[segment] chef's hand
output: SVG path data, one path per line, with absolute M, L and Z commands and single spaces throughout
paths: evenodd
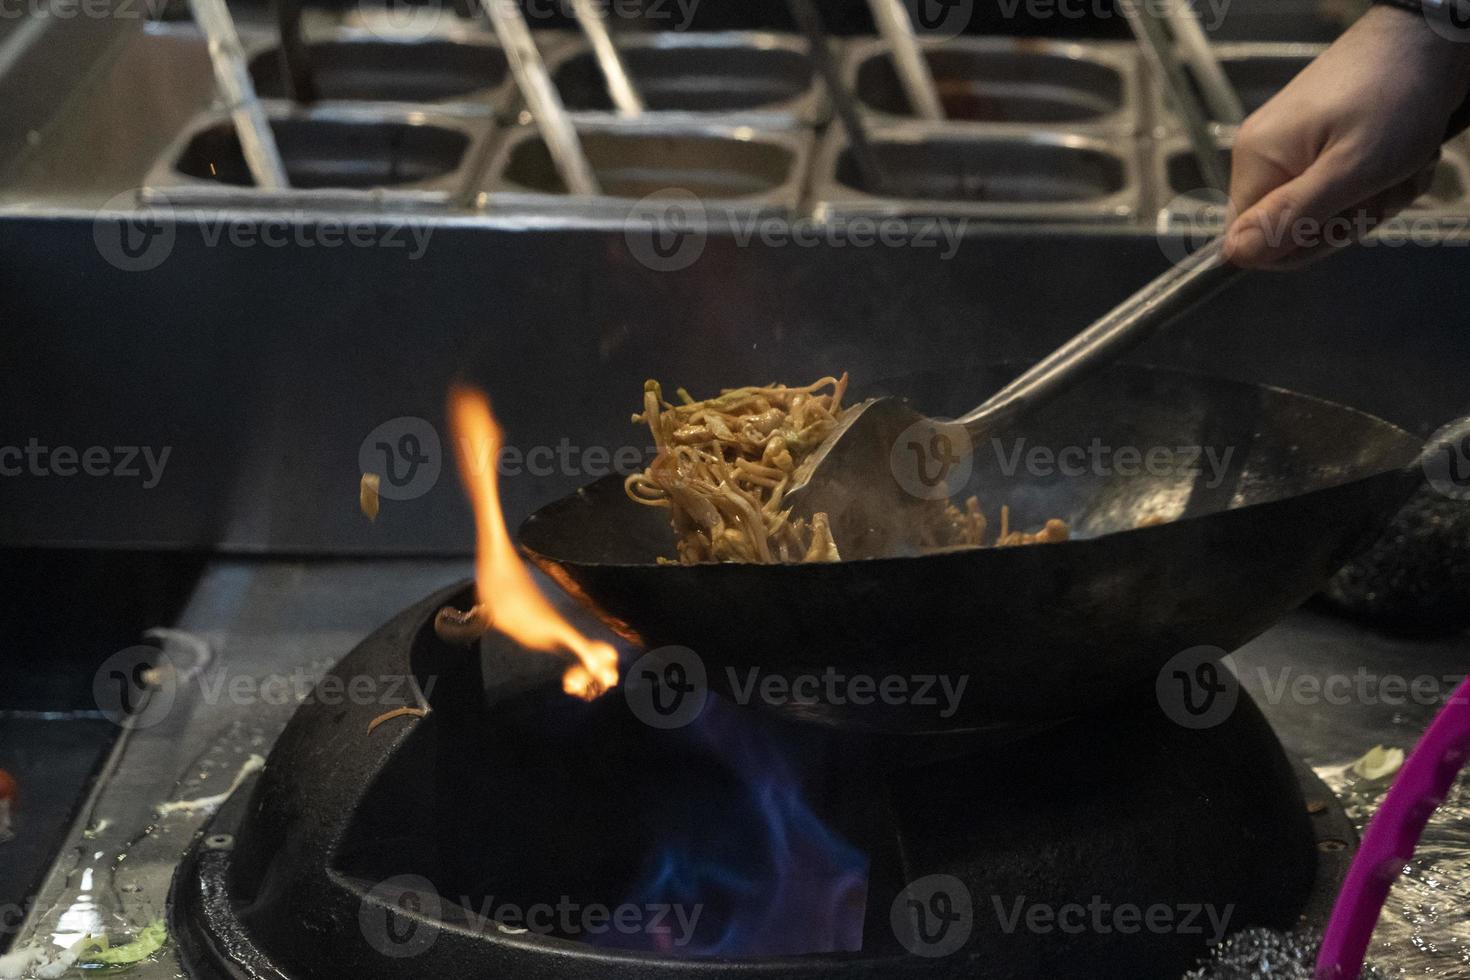
M 1227 232 L 1226 256 L 1237 265 L 1256 268 L 1292 266 L 1355 240 L 1380 220 L 1404 208 L 1428 188 L 1450 116 L 1470 90 L 1470 44 L 1441 37 L 1419 13 L 1376 5 L 1291 83 L 1245 122 L 1234 145 L 1230 196 L 1234 219 Z

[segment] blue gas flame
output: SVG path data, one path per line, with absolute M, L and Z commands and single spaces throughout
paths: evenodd
M 728 769 L 735 782 L 729 799 L 700 816 L 699 826 L 673 826 L 660 833 L 660 845 L 645 861 L 644 871 L 627 896 L 630 904 L 671 906 L 681 911 L 685 925 L 698 914 L 693 927 L 612 939 L 612 943 L 683 957 L 764 957 L 826 952 L 853 952 L 861 950 L 869 871 L 869 858 L 823 821 L 806 799 L 800 774 L 782 740 L 749 711 L 712 697 L 691 733 Z

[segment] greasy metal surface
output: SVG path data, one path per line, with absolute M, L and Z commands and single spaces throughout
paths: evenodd
M 1259 108 L 1280 90 L 1314 58 L 1327 47 L 1322 44 L 1269 41 L 1216 44 L 1214 50 L 1224 72 L 1240 99 L 1247 116 Z M 1167 96 L 1159 86 L 1151 86 L 1150 98 L 1153 117 L 1161 131 L 1177 132 L 1182 126 Z M 1215 126 L 1224 129 L 1230 128 L 1216 120 Z
M 619 33 L 615 41 L 647 110 L 639 122 L 675 121 L 749 125 L 763 130 L 815 125 L 825 120 L 827 109 L 822 87 L 809 67 L 804 40 L 792 35 L 760 32 L 710 32 L 688 33 L 663 31 L 641 34 Z M 569 111 L 584 119 L 610 118 L 612 110 L 606 86 L 588 43 L 567 44 L 547 61 Z
M 276 130 L 257 94 L 245 63 L 244 50 L 232 15 L 224 0 L 186 0 L 194 20 L 204 34 L 220 106 L 229 114 L 231 122 L 229 129 L 251 185 L 265 192 L 281 192 L 291 187 L 276 141 Z
M 550 154 L 560 178 L 570 193 L 579 196 L 592 196 L 601 193 L 599 182 L 583 150 L 577 130 L 569 117 L 547 69 L 542 53 L 517 0 L 479 0 L 479 7 L 488 19 L 501 43 L 520 96 L 525 103 L 531 122 L 537 129 Z
M 21 923 L 22 915 L 69 834 L 77 802 L 86 795 L 91 780 L 117 731 L 104 719 L 91 712 L 32 712 L 0 710 L 0 768 L 7 772 L 21 789 L 21 797 L 11 819 L 14 836 L 0 844 L 0 951 L 4 950 Z
M 175 139 L 189 120 L 208 107 L 215 92 L 204 40 L 196 29 L 183 30 L 177 25 L 110 22 L 117 35 L 111 53 L 95 70 L 69 79 L 71 99 L 52 94 L 44 124 L 38 120 L 28 132 L 23 152 L 0 163 L 9 165 L 0 181 L 0 199 L 13 206 L 36 208 L 52 203 L 95 206 L 121 192 L 135 192 L 166 146 Z M 77 76 L 74 47 L 63 57 L 53 57 L 53 64 L 66 63 L 68 75 Z M 65 20 L 52 19 L 54 25 L 82 25 L 95 22 L 90 17 Z
M 1119 143 L 1063 130 L 1032 129 L 1022 134 L 1001 134 L 959 129 L 943 124 L 910 123 L 871 128 L 869 136 L 893 190 L 885 197 L 865 188 L 849 154 L 847 137 L 835 127 L 829 128 L 814 164 L 811 196 L 817 218 L 836 220 L 857 215 L 938 216 L 986 221 L 1127 222 L 1138 217 L 1142 196 L 1136 147 L 1130 139 Z
M 70 945 L 86 933 L 129 934 L 163 915 L 174 867 L 207 818 L 208 812 L 160 814 L 156 808 L 168 801 L 199 799 L 225 791 L 252 754 L 266 754 L 313 682 L 405 601 L 463 577 L 468 567 L 460 562 L 261 564 L 243 562 L 212 565 L 175 625 L 184 635 L 164 645 L 164 652 L 178 665 L 195 664 L 199 651 L 194 639 L 207 645 L 210 658 L 200 671 L 176 687 L 172 706 L 149 716 L 155 722 L 121 736 L 30 908 L 18 942 Z M 171 949 L 162 962 L 144 965 L 132 974 L 141 978 L 175 977 L 179 973 Z
M 1134 4 L 1125 4 L 1122 9 L 1140 45 L 1140 49 L 1154 84 L 1165 91 L 1193 148 L 1201 170 L 1211 186 L 1224 193 L 1228 188 L 1228 179 L 1216 159 L 1210 119 L 1211 111 L 1203 104 L 1209 99 L 1200 97 L 1214 86 L 1229 91 L 1221 66 L 1206 55 L 1209 62 L 1205 78 L 1194 78 L 1186 68 L 1183 56 L 1188 53 L 1184 44 L 1179 42 L 1168 17 L 1156 8 L 1147 8 Z M 1238 98 L 1231 92 L 1227 97 L 1233 104 L 1225 118 L 1239 123 Z
M 451 22 L 436 30 L 346 27 L 309 37 L 307 52 L 320 101 L 367 101 L 403 104 L 432 104 L 439 111 L 508 114 L 515 103 L 515 88 L 499 45 L 491 34 Z M 248 47 L 251 73 L 262 98 L 284 99 L 279 50 L 271 39 L 262 37 Z
M 1199 232 L 1224 225 L 1226 206 L 1225 196 L 1207 188 L 1186 139 L 1169 135 L 1156 141 L 1151 157 L 1150 169 L 1159 204 L 1157 219 L 1161 228 L 1178 224 Z M 1463 225 L 1470 219 L 1470 144 L 1462 137 L 1445 145 L 1429 190 L 1402 213 L 1410 220 L 1434 218 Z M 1232 133 L 1222 131 L 1216 138 L 1223 166 L 1228 174 L 1230 167 L 1229 151 L 1235 141 Z
M 1362 779 L 1352 771 L 1351 762 L 1375 744 L 1410 750 L 1442 702 L 1470 668 L 1470 639 L 1464 634 L 1436 640 L 1411 640 L 1369 631 L 1314 608 L 1299 612 L 1231 658 L 1233 670 L 1273 723 L 1289 751 L 1308 760 L 1345 805 L 1350 817 L 1361 831 L 1388 788 L 1388 782 Z M 1463 773 L 1449 797 L 1431 819 L 1412 863 L 1390 893 L 1367 958 L 1390 975 L 1462 978 L 1470 975 L 1470 921 L 1463 913 L 1470 901 L 1470 775 Z
M 291 184 L 287 189 L 261 192 L 241 170 L 239 147 L 225 115 L 211 111 L 194 120 L 167 149 L 148 176 L 141 196 L 145 203 L 227 206 L 358 208 L 445 208 L 462 205 L 492 126 L 491 120 L 366 104 L 334 104 L 301 109 L 277 102 L 265 104 Z
M 576 127 L 603 191 L 596 196 L 568 196 L 534 127 L 522 126 L 504 133 L 493 155 L 478 203 L 492 214 L 547 215 L 551 214 L 602 215 L 627 220 L 636 204 L 647 196 L 675 191 L 714 217 L 732 213 L 791 213 L 798 204 L 812 137 L 803 132 L 755 132 L 747 128 L 710 125 L 639 123 L 635 125 L 583 120 Z
M 99 7 L 93 7 L 87 16 L 78 16 L 78 9 L 60 10 L 44 4 L 13 7 L 0 20 L 0 84 L 6 95 L 0 102 L 0 173 L 21 157 L 32 152 L 47 135 L 60 108 L 84 79 L 114 59 L 140 23 L 138 7 L 132 8 L 133 18 L 98 16 Z
M 1157 671 L 1174 653 L 1204 645 L 1233 651 L 1318 590 L 1344 561 L 1369 541 L 1421 481 L 1419 440 L 1371 416 L 1291 393 L 1158 370 L 1118 367 L 1091 378 L 1027 417 L 1024 444 L 1062 455 L 1068 447 L 1129 446 L 1144 454 L 1194 445 L 1210 455 L 1159 466 L 1146 477 L 1103 464 L 1069 474 L 1005 470 L 1021 436 L 996 437 L 976 447 L 968 482 L 948 485 L 960 501 L 974 493 L 993 517 L 1008 504 L 1012 528 L 1034 529 L 1052 517 L 1068 522 L 1072 540 L 1033 547 L 952 551 L 911 557 L 783 565 L 654 563 L 675 553 L 665 511 L 630 502 L 618 477 L 606 478 L 537 512 L 521 528 L 521 540 L 538 566 L 596 605 L 606 621 L 651 647 L 692 647 L 712 666 L 711 677 L 734 679 L 753 667 L 788 680 L 836 669 L 847 674 L 975 673 L 976 687 L 948 717 L 917 705 L 773 704 L 780 713 L 835 726 L 907 732 L 960 730 L 1070 715 L 1112 698 Z M 760 622 L 760 643 L 751 643 L 750 622 Z M 850 507 L 843 519 L 874 520 Z M 1213 474 L 1203 461 L 1212 457 L 1225 461 Z M 995 368 L 981 389 L 1009 373 Z M 982 600 L 993 595 L 1013 598 L 998 606 Z M 899 464 L 890 470 L 899 482 L 909 479 Z
M 925 44 L 925 52 L 946 110 L 946 122 L 956 126 L 1018 131 L 1034 126 L 1060 126 L 1076 132 L 1129 134 L 1143 131 L 1146 101 L 1136 48 L 1127 44 L 1086 44 L 1029 39 L 963 37 Z M 912 118 L 883 41 L 862 38 L 848 44 L 844 61 L 844 75 L 851 90 L 879 124 Z

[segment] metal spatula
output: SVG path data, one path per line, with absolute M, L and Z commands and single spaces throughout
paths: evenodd
M 845 560 L 913 553 L 922 546 L 924 522 L 933 515 L 934 504 L 959 488 L 946 488 L 942 471 L 971 447 L 1024 419 L 1025 414 L 1110 363 L 1234 279 L 1240 271 L 1223 260 L 1223 238 L 1216 238 L 1067 342 L 967 415 L 953 421 L 925 417 L 900 398 L 877 398 L 852 408 L 839 426 L 803 463 L 785 500 L 798 518 L 826 512 L 838 549 Z

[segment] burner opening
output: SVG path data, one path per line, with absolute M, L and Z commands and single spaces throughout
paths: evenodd
M 768 957 L 861 950 L 870 860 L 859 842 L 873 838 L 878 811 L 871 800 L 859 799 L 848 753 L 837 753 L 832 734 L 772 719 L 712 697 L 699 718 L 684 728 L 660 730 L 641 721 L 620 689 L 590 704 L 562 694 L 558 678 L 566 663 L 555 657 L 524 652 L 493 634 L 483 642 L 483 666 L 469 653 L 453 677 L 438 674 L 451 660 L 436 639 L 421 637 L 414 670 L 434 709 L 379 777 L 350 827 L 335 870 L 368 885 L 411 874 L 429 881 L 445 916 L 494 935 L 540 938 L 675 957 Z M 481 674 L 495 682 L 482 698 Z

